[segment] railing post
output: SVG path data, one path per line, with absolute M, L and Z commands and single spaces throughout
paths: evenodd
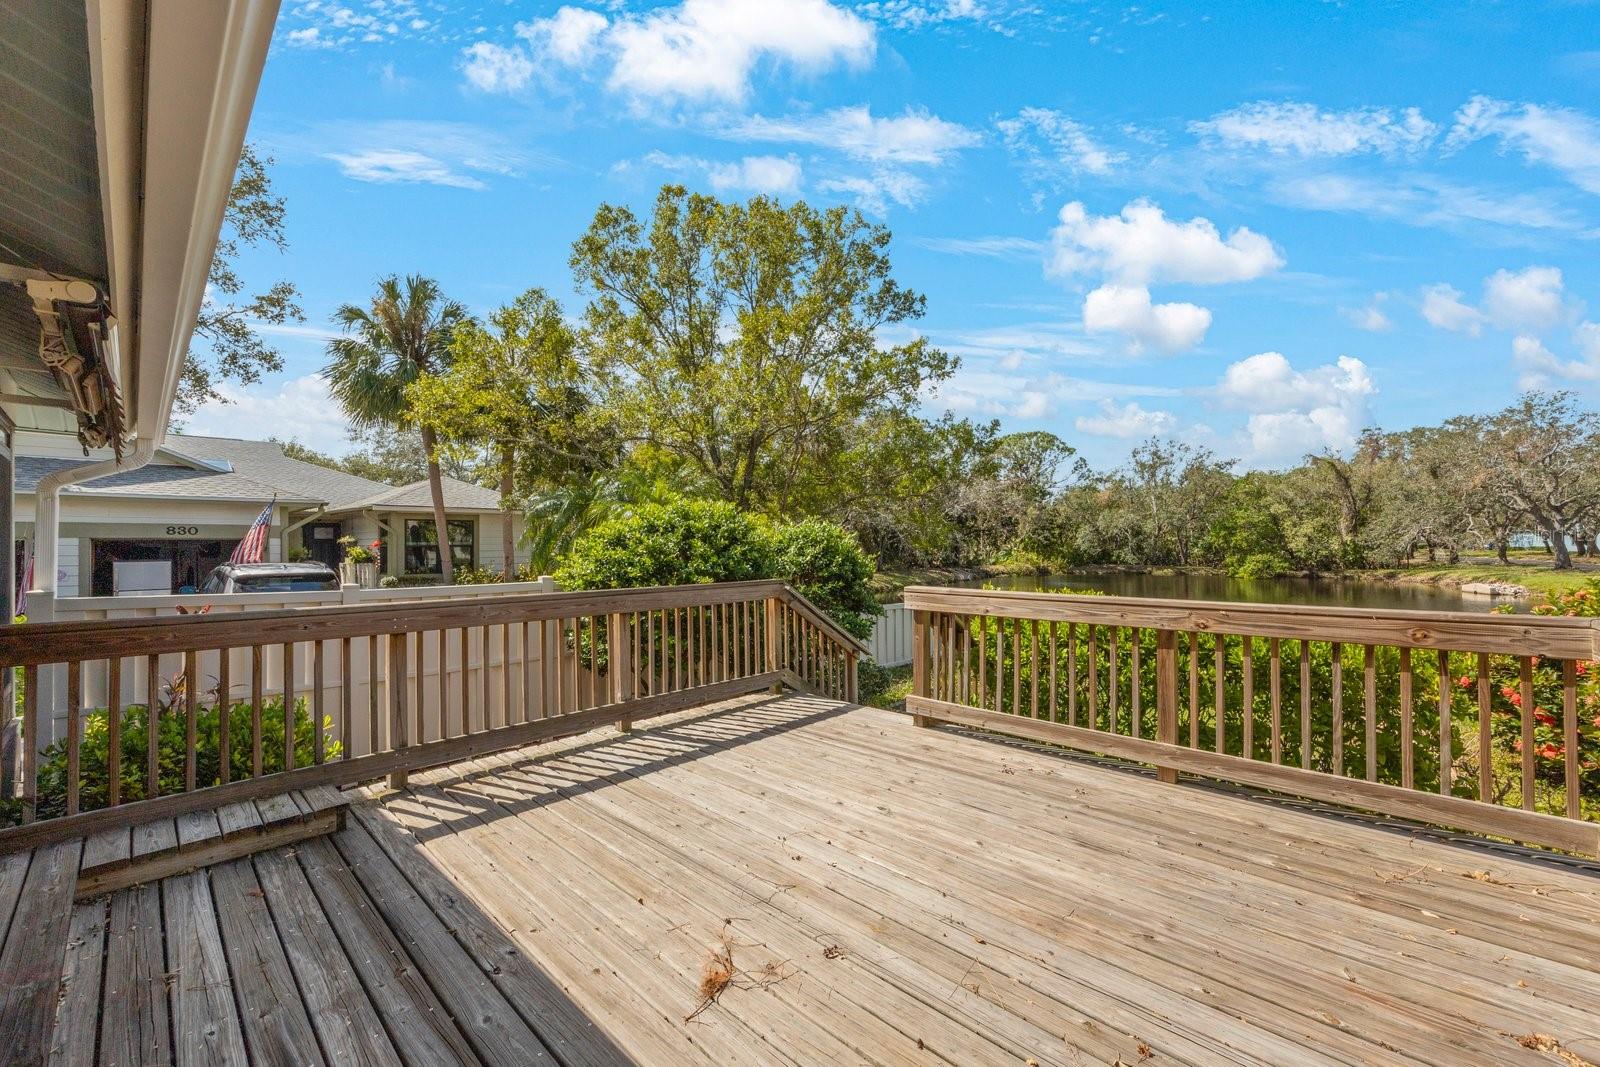
M 774 673 L 780 670 L 781 656 L 781 600 L 775 596 L 767 599 L 765 603 L 764 638 L 764 646 L 766 669 L 767 673 Z M 781 685 L 774 683 L 772 691 L 776 693 L 781 692 Z
M 388 637 L 388 689 L 390 720 L 390 742 L 393 749 L 399 751 L 408 747 L 407 708 L 407 635 L 403 633 L 390 633 Z M 408 770 L 402 767 L 388 775 L 388 784 L 391 789 L 406 789 L 408 782 Z
M 926 697 L 931 695 L 928 690 L 927 667 L 928 639 L 928 612 L 916 610 L 913 617 L 912 648 L 913 680 L 912 694 L 916 696 Z M 913 715 L 914 726 L 925 727 L 933 725 L 932 719 L 921 715 Z
M 1177 652 L 1177 632 L 1163 629 L 1157 631 L 1157 660 L 1156 687 L 1158 720 L 1156 741 L 1167 744 L 1177 744 L 1178 671 Z M 1169 784 L 1176 784 L 1179 775 L 1175 768 L 1157 767 L 1158 781 Z
M 850 703 L 858 703 L 858 655 L 854 650 L 846 651 L 845 700 Z

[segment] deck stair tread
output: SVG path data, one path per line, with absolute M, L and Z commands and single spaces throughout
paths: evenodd
M 86 838 L 77 884 L 76 899 L 83 900 L 120 889 L 330 832 L 342 825 L 342 811 L 349 802 L 348 795 L 332 787 L 315 787 L 183 814 L 127 827 L 98 831 Z

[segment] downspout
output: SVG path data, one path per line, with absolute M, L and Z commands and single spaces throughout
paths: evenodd
M 39 480 L 35 489 L 36 501 L 34 546 L 34 592 L 47 593 L 53 599 L 56 593 L 59 568 L 59 505 L 61 488 L 111 474 L 139 469 L 149 463 L 158 447 L 154 437 L 139 437 L 121 461 L 110 459 L 50 473 Z

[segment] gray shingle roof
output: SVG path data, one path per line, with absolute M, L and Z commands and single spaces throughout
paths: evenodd
M 239 473 L 280 490 L 280 499 L 286 493 L 324 503 L 332 510 L 344 510 L 357 501 L 391 490 L 386 484 L 288 457 L 277 442 L 183 435 L 169 435 L 163 445 L 169 450 L 198 460 L 228 463 Z
M 398 487 L 290 458 L 276 442 L 172 434 L 162 446 L 167 460 L 67 488 L 68 492 L 140 497 L 253 500 L 326 505 L 330 512 L 359 511 L 367 508 L 407 510 L 431 509 L 431 495 L 426 480 Z M 465 511 L 498 511 L 499 495 L 494 491 L 446 476 L 443 482 L 446 509 Z M 50 457 L 17 456 L 16 491 L 32 492 L 45 473 L 83 466 L 92 461 Z M 193 467 L 169 461 L 174 458 L 193 460 L 205 467 Z
M 347 506 L 351 510 L 370 508 L 419 509 L 432 508 L 431 490 L 425 479 L 400 487 L 387 487 L 375 495 Z M 443 477 L 442 482 L 445 507 L 452 510 L 499 511 L 499 494 L 495 491 L 450 477 Z
M 304 493 L 262 483 L 236 471 L 216 471 L 172 464 L 153 463 L 137 470 L 119 472 L 66 488 L 63 492 L 96 495 L 239 500 L 267 502 L 275 497 L 283 503 L 317 503 L 318 499 Z M 56 471 L 81 467 L 94 461 L 49 457 L 17 456 L 16 461 L 16 492 L 33 492 L 41 478 Z

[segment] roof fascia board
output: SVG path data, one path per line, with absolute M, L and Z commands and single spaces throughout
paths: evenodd
M 148 5 L 145 116 L 144 193 L 136 317 L 138 362 L 132 385 L 132 421 L 136 434 L 161 438 L 169 420 L 192 330 L 204 295 L 207 276 L 278 11 L 278 0 L 210 0 L 203 4 L 161 3 Z

